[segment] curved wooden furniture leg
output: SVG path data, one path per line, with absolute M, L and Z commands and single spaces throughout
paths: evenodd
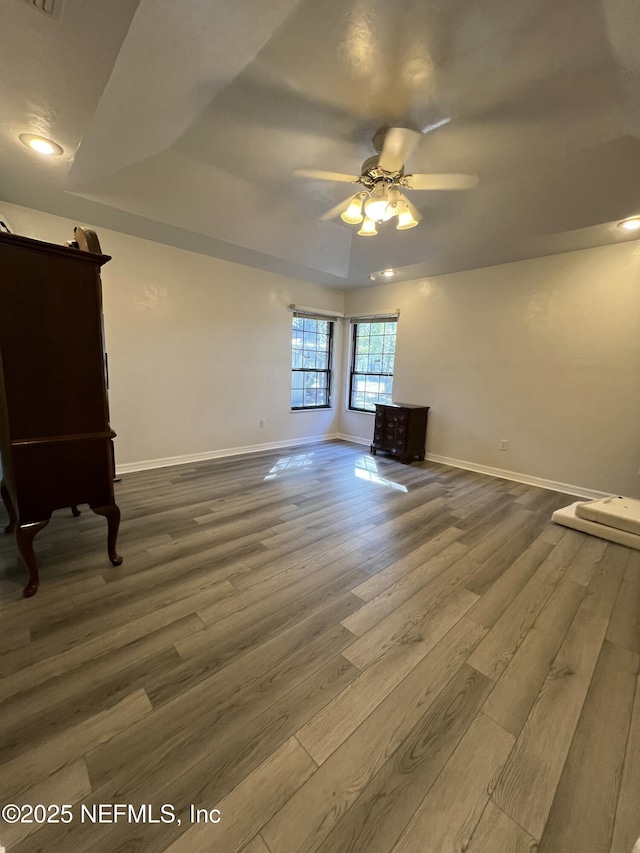
M 77 506 L 78 505 L 75 505 L 71 507 L 71 509 L 73 517 L 78 517 L 81 513 Z
M 11 533 L 14 531 L 17 521 L 17 515 L 8 490 L 4 481 L 4 479 L 0 484 L 0 492 L 9 516 L 9 524 L 4 529 L 4 533 Z
M 123 562 L 123 558 L 116 553 L 116 545 L 117 537 L 120 521 L 120 512 L 119 507 L 115 504 L 102 507 L 91 507 L 93 512 L 106 517 L 108 526 L 108 552 L 109 558 L 114 566 L 118 566 Z
M 36 534 L 49 523 L 49 519 L 25 524 L 18 523 L 16 530 L 16 542 L 18 550 L 29 572 L 29 581 L 23 592 L 25 597 L 32 597 L 37 591 L 39 584 L 39 575 L 33 548 L 33 541 Z

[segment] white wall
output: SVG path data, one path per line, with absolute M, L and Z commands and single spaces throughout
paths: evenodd
M 596 490 L 640 497 L 640 242 L 625 243 L 404 283 L 389 284 L 347 293 L 346 313 L 371 312 L 400 307 L 393 393 L 396 401 L 430 405 L 427 453 Z M 344 412 L 340 432 L 370 440 L 373 426 L 371 416 Z M 510 441 L 507 452 L 498 450 L 500 438 Z
M 340 434 L 371 440 L 372 416 L 344 411 L 348 338 L 340 323 L 336 324 L 334 410 L 292 413 L 289 406 L 290 302 L 357 314 L 400 308 L 394 399 L 431 405 L 427 451 L 436 456 L 600 491 L 640 496 L 640 245 L 637 241 L 444 276 L 341 293 L 337 291 L 98 228 L 103 250 L 114 258 L 103 270 L 106 336 L 110 363 L 112 423 L 117 432 L 117 463 L 128 466 L 149 460 L 231 451 L 240 448 Z M 17 233 L 58 243 L 70 239 L 75 222 L 2 202 L 0 207 Z M 498 442 L 505 437 L 510 442 L 507 452 L 498 451 Z M 259 428 L 259 418 L 267 418 L 267 429 Z
M 342 404 L 341 371 L 337 370 L 335 409 L 312 412 L 290 412 L 291 303 L 343 312 L 345 295 L 337 291 L 99 228 L 96 228 L 103 250 L 114 258 L 102 269 L 106 342 L 109 355 L 111 424 L 118 434 L 115 454 L 119 465 L 229 450 L 244 447 L 330 435 L 338 432 L 338 413 Z M 0 206 L 15 233 L 60 244 L 72 238 L 74 225 L 83 224 L 2 202 Z M 341 324 L 337 323 L 336 353 L 342 351 Z M 266 418 L 267 428 L 259 428 L 260 418 Z

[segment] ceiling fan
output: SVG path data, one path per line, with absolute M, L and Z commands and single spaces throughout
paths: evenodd
M 358 234 L 362 236 L 377 235 L 376 224 L 398 216 L 397 230 L 405 230 L 417 226 L 422 216 L 401 190 L 459 190 L 476 188 L 479 182 L 478 176 L 461 174 L 405 174 L 405 164 L 418 143 L 421 133 L 411 128 L 383 126 L 377 130 L 372 139 L 373 148 L 378 153 L 363 162 L 359 176 L 319 170 L 299 169 L 294 172 L 299 176 L 320 180 L 362 184 L 364 189 L 322 215 L 321 220 L 329 220 L 340 213 L 342 220 L 350 224 L 362 224 Z M 430 130 L 447 122 L 443 121 L 425 130 Z

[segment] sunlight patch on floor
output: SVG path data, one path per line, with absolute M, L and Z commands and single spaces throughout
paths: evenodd
M 264 480 L 272 480 L 285 473 L 294 470 L 308 467 L 313 464 L 313 460 L 314 452 L 302 454 L 280 458 L 270 470 L 269 474 L 264 477 Z
M 401 484 L 383 477 L 379 476 L 377 466 L 376 460 L 369 456 L 362 456 L 356 462 L 354 472 L 356 477 L 373 483 L 378 485 L 382 485 L 399 491 L 407 493 L 408 491 L 407 487 Z

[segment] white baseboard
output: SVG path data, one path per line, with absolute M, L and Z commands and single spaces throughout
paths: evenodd
M 595 499 L 607 496 L 611 493 L 589 489 L 585 487 L 532 476 L 525 474 L 466 461 L 430 453 L 425 454 L 426 460 L 446 465 L 513 481 L 575 496 Z M 370 445 L 370 439 L 350 435 L 338 434 L 337 438 L 358 444 Z
M 511 471 L 442 456 L 437 454 L 427 453 L 425 459 L 453 467 L 460 468 L 534 486 L 575 496 L 595 499 L 607 496 L 611 493 L 589 489 L 585 487 L 551 480 Z
M 141 461 L 132 463 L 117 464 L 116 469 L 117 475 L 202 461 L 253 453 L 275 449 L 298 446 L 339 439 L 339 434 L 330 434 L 271 442 L 254 445 L 201 452 L 201 453 Z
M 370 446 L 371 442 L 371 439 L 365 439 L 361 437 L 351 435 L 343 434 L 338 434 L 336 437 L 337 439 L 347 441 L 353 443 Z
M 253 445 L 204 452 L 117 465 L 117 475 L 227 457 L 334 440 L 341 440 L 356 444 L 369 446 L 371 442 L 363 437 L 339 433 L 294 439 L 290 439 Z M 611 493 L 598 491 L 575 485 L 532 476 L 520 473 L 430 453 L 424 457 L 429 461 L 530 485 L 575 496 L 594 499 L 604 497 Z

